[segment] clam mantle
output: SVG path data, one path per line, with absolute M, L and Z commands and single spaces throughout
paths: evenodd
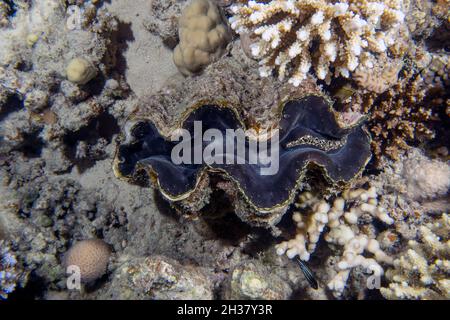
M 282 105 L 278 126 L 279 138 L 279 171 L 273 175 L 262 175 L 260 168 L 266 164 L 253 164 L 246 160 L 244 164 L 210 164 L 203 161 L 199 164 L 174 164 L 171 159 L 172 149 L 178 144 L 162 134 L 150 118 L 138 117 L 130 117 L 119 143 L 114 164 L 114 171 L 117 177 L 131 181 L 135 181 L 142 178 L 142 173 L 147 177 L 151 177 L 160 191 L 168 200 L 176 202 L 185 199 L 196 190 L 203 175 L 208 174 L 218 174 L 234 182 L 245 200 L 260 213 L 272 212 L 291 203 L 300 183 L 305 179 L 308 169 L 314 167 L 319 168 L 327 179 L 333 183 L 348 182 L 361 172 L 371 157 L 369 135 L 359 124 L 343 129 L 339 124 L 329 102 L 321 96 L 308 96 L 300 99 L 290 100 Z M 243 121 L 235 108 L 222 103 L 198 103 L 188 111 L 180 121 L 178 127 L 173 129 L 184 129 L 193 135 L 195 122 L 201 121 L 203 132 L 209 129 L 217 129 L 225 135 L 227 129 L 246 129 Z M 252 137 L 245 137 L 245 147 L 248 152 Z M 238 150 L 235 143 L 234 152 L 233 158 Z M 207 147 L 207 143 L 203 142 L 203 148 Z M 224 141 L 223 150 L 227 150 Z M 272 148 L 269 140 L 268 149 Z

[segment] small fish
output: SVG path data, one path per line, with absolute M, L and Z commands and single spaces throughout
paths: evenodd
M 300 268 L 305 276 L 305 277 L 312 288 L 317 290 L 318 288 L 318 283 L 313 273 L 307 264 L 298 257 L 296 259 L 300 267 Z

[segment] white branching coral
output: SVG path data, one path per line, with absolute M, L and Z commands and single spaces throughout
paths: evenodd
M 391 281 L 387 288 L 382 288 L 381 292 L 384 297 L 390 299 L 450 299 L 450 243 L 448 230 L 450 226 L 450 219 L 448 214 L 443 214 L 439 220 L 427 224 L 419 228 L 420 241 L 410 240 L 408 244 L 408 250 L 394 261 L 394 269 L 388 270 L 386 275 Z
M 233 15 L 230 19 L 231 27 L 239 34 L 250 34 L 252 38 L 258 39 L 251 46 L 252 54 L 255 58 L 260 59 L 260 76 L 265 77 L 270 75 L 273 69 L 277 71 L 279 79 L 284 80 L 286 76 L 290 76 L 289 82 L 297 86 L 305 79 L 310 69 L 314 68 L 316 76 L 320 79 L 329 81 L 332 75 L 330 70 L 334 68 L 334 75 L 347 77 L 359 66 L 363 69 L 371 69 L 376 61 L 378 55 L 386 53 L 390 48 L 398 45 L 398 39 L 404 35 L 402 24 L 405 16 L 402 10 L 403 5 L 402 0 L 383 0 L 375 1 L 345 0 L 338 1 L 326 0 L 287 0 L 255 1 L 241 0 L 231 8 Z
M 325 200 L 318 199 L 308 192 L 301 195 L 297 207 L 301 209 L 310 207 L 312 211 L 309 215 L 304 212 L 295 212 L 292 217 L 297 226 L 297 233 L 294 239 L 278 244 L 276 248 L 278 256 L 285 254 L 291 259 L 297 256 L 307 262 L 314 251 L 325 225 L 331 230 L 323 237 L 327 243 L 343 246 L 343 253 L 337 265 L 337 275 L 328 283 L 328 287 L 336 297 L 342 295 L 344 289 L 352 268 L 359 266 L 378 277 L 384 274 L 380 263 L 392 264 L 392 259 L 381 250 L 378 242 L 373 235 L 362 232 L 358 226 L 358 220 L 362 215 L 367 214 L 382 221 L 387 224 L 392 224 L 394 221 L 378 203 L 377 189 L 372 187 L 367 190 L 363 189 L 352 189 L 345 191 L 330 204 Z M 362 255 L 366 252 L 372 254 L 374 258 L 368 258 Z

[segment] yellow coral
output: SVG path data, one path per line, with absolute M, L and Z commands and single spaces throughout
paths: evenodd
M 202 70 L 202 68 L 214 61 L 223 55 L 226 46 L 231 38 L 228 27 L 223 19 L 218 7 L 214 3 L 209 0 L 194 0 L 191 4 L 186 7 L 182 14 L 179 24 L 179 32 L 180 42 L 174 51 L 174 62 L 182 74 L 189 76 Z
M 83 85 L 87 83 L 94 78 L 97 72 L 96 69 L 92 63 L 83 58 L 73 58 L 67 67 L 66 72 L 68 80 L 74 83 L 78 84 Z

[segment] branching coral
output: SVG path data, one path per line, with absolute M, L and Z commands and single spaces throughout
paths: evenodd
M 367 89 L 368 91 L 380 94 L 396 84 L 398 81 L 398 76 L 400 71 L 403 66 L 403 62 L 399 59 L 398 60 L 386 59 L 380 59 L 384 62 L 377 65 L 370 71 L 366 70 L 358 69 L 353 73 L 353 79 L 358 85 L 361 88 Z
M 375 156 L 379 159 L 385 155 L 395 160 L 399 159 L 399 155 L 410 148 L 411 145 L 427 141 L 433 138 L 435 133 L 432 128 L 433 123 L 439 121 L 438 112 L 443 105 L 442 100 L 438 95 L 428 92 L 421 75 L 410 72 L 406 75 L 405 80 L 401 81 L 395 85 L 389 90 L 377 101 L 370 106 L 366 111 L 370 111 L 371 118 L 368 125 L 373 137 L 372 145 Z
M 394 261 L 394 268 L 387 271 L 386 275 L 390 282 L 388 287 L 380 289 L 383 296 L 389 299 L 450 299 L 450 245 L 449 234 L 450 222 L 448 214 L 443 214 L 440 219 L 419 227 L 419 240 L 410 240 L 408 244 L 408 248 L 399 258 Z
M 314 197 L 309 191 L 300 196 L 297 206 L 300 210 L 293 214 L 293 219 L 297 226 L 296 238 L 277 245 L 276 250 L 279 255 L 285 254 L 291 259 L 298 255 L 300 259 L 308 261 L 315 249 L 325 226 L 331 230 L 324 236 L 326 243 L 343 246 L 343 253 L 337 265 L 337 274 L 329 281 L 328 286 L 335 296 L 341 296 L 345 288 L 351 269 L 360 266 L 367 272 L 373 272 L 375 276 L 382 276 L 383 270 L 379 263 L 392 263 L 392 259 L 380 249 L 380 245 L 373 234 L 365 234 L 358 225 L 360 217 L 367 214 L 388 224 L 392 224 L 394 222 L 383 207 L 378 205 L 377 190 L 372 187 L 367 190 L 363 189 L 352 189 L 344 191 L 341 196 L 336 198 L 332 204 L 327 201 Z M 366 252 L 373 254 L 374 258 L 366 258 L 364 254 Z M 308 208 L 312 210 L 307 214 L 303 211 Z
M 242 0 L 232 7 L 234 16 L 230 18 L 231 27 L 239 34 L 249 33 L 256 40 L 252 47 L 252 54 L 260 60 L 260 75 L 266 77 L 270 75 L 273 69 L 277 69 L 278 77 L 283 80 L 289 74 L 289 82 L 297 86 L 305 79 L 310 69 L 314 68 L 316 76 L 321 79 L 330 81 L 332 74 L 330 69 L 334 69 L 334 76 L 340 76 L 349 77 L 350 73 L 359 68 L 368 72 L 376 64 L 377 56 L 386 53 L 391 48 L 395 49 L 392 53 L 401 55 L 403 50 L 397 48 L 404 40 L 405 33 L 402 26 L 405 14 L 402 10 L 402 1 L 398 0 L 383 1 L 379 2 L 347 0 L 340 1 L 316 0 L 297 1 L 293 0 L 251 1 Z

